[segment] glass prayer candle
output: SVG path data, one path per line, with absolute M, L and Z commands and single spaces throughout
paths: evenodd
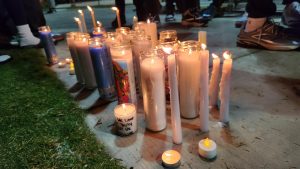
M 137 115 L 136 108 L 134 104 L 125 103 L 119 105 L 114 109 L 114 113 L 116 120 L 118 134 L 122 136 L 127 136 L 132 134 L 136 132 L 137 128 Z
M 56 49 L 53 41 L 52 36 L 51 30 L 49 26 L 41 26 L 43 27 L 39 27 L 38 31 L 39 29 L 40 38 L 44 48 L 44 50 L 46 54 L 48 64 L 51 65 L 55 64 L 59 61 L 58 60 Z
M 75 72 L 75 73 L 77 80 L 80 84 L 84 84 L 84 77 L 82 73 L 83 71 L 80 64 L 78 55 L 77 55 L 75 43 L 74 40 L 75 42 L 75 36 L 81 33 L 79 32 L 70 32 L 66 34 L 66 38 L 67 44 L 69 48 L 70 53 L 74 64 Z
M 108 54 L 106 46 L 102 43 L 100 38 L 93 38 L 89 40 L 89 49 L 92 61 L 92 63 L 94 70 L 96 80 L 99 93 L 101 98 L 109 99 L 115 97 L 116 93 L 115 89 L 113 73 L 112 61 L 110 55 Z
M 92 37 L 99 37 L 100 38 L 105 37 L 106 32 L 104 28 L 102 27 L 98 27 L 100 26 L 96 27 L 93 28 Z
M 146 124 L 147 129 L 154 131 L 160 131 L 166 128 L 166 108 L 165 89 L 164 85 L 165 79 L 165 67 L 163 59 L 159 58 L 156 50 L 146 52 L 142 52 L 140 62 L 141 74 L 142 90 Z
M 178 60 L 178 76 L 179 88 L 180 108 L 181 116 L 185 118 L 195 118 L 198 116 L 199 112 L 200 94 L 199 96 L 200 88 L 200 66 L 201 66 L 199 54 L 200 52 L 200 48 L 197 41 L 185 41 L 180 44 L 178 51 L 177 62 Z
M 115 78 L 115 83 L 117 91 L 118 99 L 119 104 L 124 103 L 132 103 L 136 105 L 137 103 L 135 80 L 133 61 L 131 46 L 129 42 L 125 43 L 115 44 L 114 43 L 110 49 L 111 56 L 113 61 L 114 74 Z
M 97 86 L 95 76 L 94 69 L 92 63 L 91 56 L 90 56 L 88 40 L 90 38 L 89 34 L 83 33 L 75 36 L 75 44 L 76 50 L 79 60 L 82 69 L 82 73 L 84 77 L 85 81 L 86 88 L 90 89 L 94 89 Z
M 117 28 L 116 31 L 117 35 L 120 37 L 121 41 L 128 40 L 128 37 L 126 36 L 128 36 L 130 32 L 130 28 L 128 27 L 119 27 L 121 28 Z
M 106 36 L 107 34 L 107 37 L 105 39 L 105 44 L 107 47 L 110 54 L 109 48 L 110 50 L 111 45 L 115 43 L 120 43 L 121 40 L 120 39 L 117 33 L 115 32 L 107 32 Z
M 166 31 L 161 31 L 160 33 L 160 37 L 159 41 L 160 43 L 173 42 L 177 42 L 177 34 L 176 30 L 164 30 Z

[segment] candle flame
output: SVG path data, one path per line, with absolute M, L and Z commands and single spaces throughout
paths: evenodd
M 153 57 L 151 60 L 151 64 L 154 64 L 155 63 Z
M 80 22 L 80 19 L 76 17 L 74 17 L 74 19 L 76 22 Z
M 121 52 L 122 55 L 125 55 L 125 51 L 123 49 Z
M 147 22 L 147 23 L 151 23 L 150 19 L 148 17 Z
M 164 47 L 162 48 L 165 53 L 170 54 L 171 54 L 172 50 L 172 48 L 170 47 Z
M 82 10 L 78 10 L 79 13 L 82 14 L 83 14 L 83 11 Z
M 136 21 L 139 19 L 135 16 L 133 16 L 133 20 Z
M 126 107 L 126 105 L 124 104 L 122 104 L 122 108 L 125 109 Z
M 230 55 L 229 51 L 225 51 L 223 54 L 224 59 L 231 59 L 231 53 Z
M 120 10 L 116 7 L 112 7 L 111 9 L 115 11 L 116 11 Z
M 215 59 L 219 58 L 219 56 L 213 53 L 212 52 L 212 57 Z
M 100 44 L 97 40 L 95 43 L 96 47 L 97 46 Z
M 90 12 L 93 12 L 93 9 L 88 5 L 87 7 Z
M 205 141 L 203 142 L 205 147 L 209 148 L 210 146 L 211 148 L 211 143 L 210 139 L 207 138 L 203 140 Z
M 102 25 L 103 24 L 99 21 L 97 21 L 97 24 L 100 28 Z
M 207 48 L 206 44 L 202 43 L 201 46 L 202 50 L 205 50 Z

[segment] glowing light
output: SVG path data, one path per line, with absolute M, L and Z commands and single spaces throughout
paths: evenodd
M 206 44 L 202 43 L 201 46 L 201 47 L 204 51 L 207 47 Z
M 164 47 L 162 48 L 165 53 L 170 54 L 171 54 L 172 50 L 172 48 L 170 47 Z
M 210 139 L 206 138 L 206 140 L 205 138 L 203 143 L 205 147 L 210 148 L 211 147 L 211 143 Z
M 93 12 L 93 9 L 88 5 L 87 7 L 90 12 Z
M 215 59 L 219 58 L 219 56 L 213 53 L 212 52 L 212 57 Z
M 231 59 L 231 53 L 230 55 L 229 51 L 225 51 L 223 54 L 223 58 L 226 59 Z
M 100 28 L 102 25 L 103 24 L 99 21 L 97 21 L 97 24 Z
M 126 109 L 126 105 L 124 104 L 122 104 L 122 108 L 125 109 Z
M 78 10 L 79 13 L 82 14 L 83 14 L 83 11 L 82 10 Z
M 147 23 L 151 23 L 150 19 L 147 19 Z
M 115 7 L 110 8 L 115 11 L 118 11 L 118 9 L 119 8 Z
M 74 19 L 76 22 L 80 22 L 80 19 L 76 17 L 74 17 Z

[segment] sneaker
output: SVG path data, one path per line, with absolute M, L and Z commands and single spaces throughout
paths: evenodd
M 273 23 L 274 22 L 267 21 L 262 27 L 255 30 L 251 32 L 245 32 L 243 27 L 237 37 L 237 46 L 246 47 L 254 47 L 263 48 L 271 50 L 281 50 L 283 51 L 292 50 L 296 49 L 300 47 L 300 40 L 289 35 L 285 32 L 283 28 Z
M 290 27 L 296 27 L 300 28 L 300 3 L 295 1 L 293 3 L 287 4 L 283 12 L 282 16 L 282 20 L 283 24 L 284 24 Z
M 166 22 L 171 22 L 175 21 L 175 19 L 174 14 L 168 14 L 167 16 L 166 14 L 165 21 Z
M 208 21 L 209 20 L 200 17 L 191 12 L 191 10 L 188 10 L 182 15 L 182 19 L 181 24 L 184 26 L 190 26 L 199 27 L 207 25 Z
M 224 15 L 224 11 L 220 6 L 219 8 L 214 6 L 213 4 L 210 4 L 208 7 L 200 12 L 200 16 L 201 16 L 208 19 L 213 19 L 215 17 L 220 17 Z

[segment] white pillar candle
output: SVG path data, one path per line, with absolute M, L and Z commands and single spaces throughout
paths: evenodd
M 209 88 L 209 105 L 212 107 L 217 106 L 218 97 L 218 93 L 219 85 L 218 87 L 219 82 L 220 70 L 220 59 L 217 55 L 213 53 L 212 55 L 213 59 L 213 68 L 210 81 Z
M 148 19 L 146 23 L 144 21 L 144 24 L 141 24 L 140 27 L 145 30 L 145 34 L 151 37 L 152 45 L 152 47 L 155 47 L 157 44 L 157 26 L 155 22 L 150 22 L 150 19 Z
M 146 125 L 147 129 L 154 131 L 159 131 L 163 130 L 166 126 L 166 114 L 165 91 L 165 79 L 164 72 L 165 72 L 163 59 L 159 58 L 153 54 L 151 57 L 147 57 L 141 61 L 141 77 L 143 98 L 145 115 L 146 121 Z
M 222 70 L 222 75 L 220 83 L 220 92 L 219 94 L 221 103 L 220 108 L 220 121 L 225 123 L 229 122 L 229 111 L 230 93 L 230 82 L 232 66 L 232 61 L 231 56 L 228 52 L 224 52 L 223 55 L 224 58 Z
M 205 158 L 209 160 L 210 160 L 216 157 L 217 153 L 217 147 L 216 143 L 212 140 L 208 138 L 200 140 L 199 144 L 198 145 L 198 151 L 201 157 Z
M 79 31 L 82 32 L 83 32 L 82 24 L 79 18 L 75 17 L 74 18 L 75 21 L 78 25 Z
M 200 44 L 204 44 L 207 45 L 207 32 L 205 31 L 199 31 L 198 34 L 198 41 Z
M 182 42 L 178 51 L 178 69 L 179 67 L 178 74 L 179 88 L 180 108 L 181 116 L 185 118 L 194 118 L 198 116 L 199 114 L 199 106 L 200 100 L 199 96 L 200 90 L 199 92 L 200 84 L 200 67 L 201 65 L 199 57 L 199 52 L 197 49 L 197 42 L 195 41 L 185 41 L 187 42 Z
M 209 129 L 209 100 L 208 89 L 209 69 L 209 52 L 210 51 L 206 50 L 206 46 L 205 44 L 201 44 L 202 51 L 201 49 L 200 54 L 200 60 L 201 64 L 200 69 L 200 113 L 199 111 L 200 119 L 200 130 L 203 132 L 207 132 Z
M 170 91 L 170 96 L 171 116 L 172 130 L 173 138 L 173 142 L 176 144 L 181 144 L 182 142 L 182 132 L 180 115 L 179 98 L 178 89 L 177 72 L 176 67 L 176 63 L 175 54 L 170 54 L 167 56 L 168 64 L 168 76 Z
M 93 7 L 88 6 L 87 7 L 90 12 L 92 20 L 93 26 L 94 28 L 97 27 L 95 16 L 94 11 L 92 8 Z
M 138 36 L 136 36 L 132 41 L 132 43 L 133 59 L 135 74 L 136 78 L 136 82 L 138 89 L 138 90 L 140 94 L 142 93 L 141 84 L 140 65 L 140 53 L 143 51 L 148 51 L 150 50 L 152 45 L 150 36 L 140 35 Z
M 181 162 L 180 163 L 181 157 L 180 153 L 175 150 L 168 150 L 163 153 L 161 159 L 162 157 L 162 163 L 164 167 L 169 168 L 175 168 L 179 167 Z
M 82 27 L 83 32 L 87 33 L 88 32 L 87 29 L 85 19 L 84 14 L 82 10 L 78 10 L 79 16 L 80 14 L 80 19 Z
M 125 136 L 130 135 L 136 132 L 137 128 L 137 116 L 136 109 L 135 105 L 127 103 L 126 103 L 118 105 L 114 110 L 114 113 L 116 121 L 117 126 L 117 130 L 120 135 Z
M 131 44 L 120 45 L 116 44 L 118 45 L 113 45 L 110 49 L 111 56 L 113 60 L 115 76 L 116 85 L 118 92 L 119 103 L 124 103 L 128 102 L 137 105 L 136 88 L 135 83 L 135 79 L 133 61 L 132 51 L 130 45 Z
M 76 50 L 79 60 L 80 64 L 82 67 L 82 71 L 85 81 L 86 88 L 90 89 L 94 89 L 97 86 L 95 78 L 94 69 L 93 69 L 91 57 L 89 51 L 88 40 L 89 36 L 87 35 L 79 35 L 79 36 L 75 38 L 75 42 Z

